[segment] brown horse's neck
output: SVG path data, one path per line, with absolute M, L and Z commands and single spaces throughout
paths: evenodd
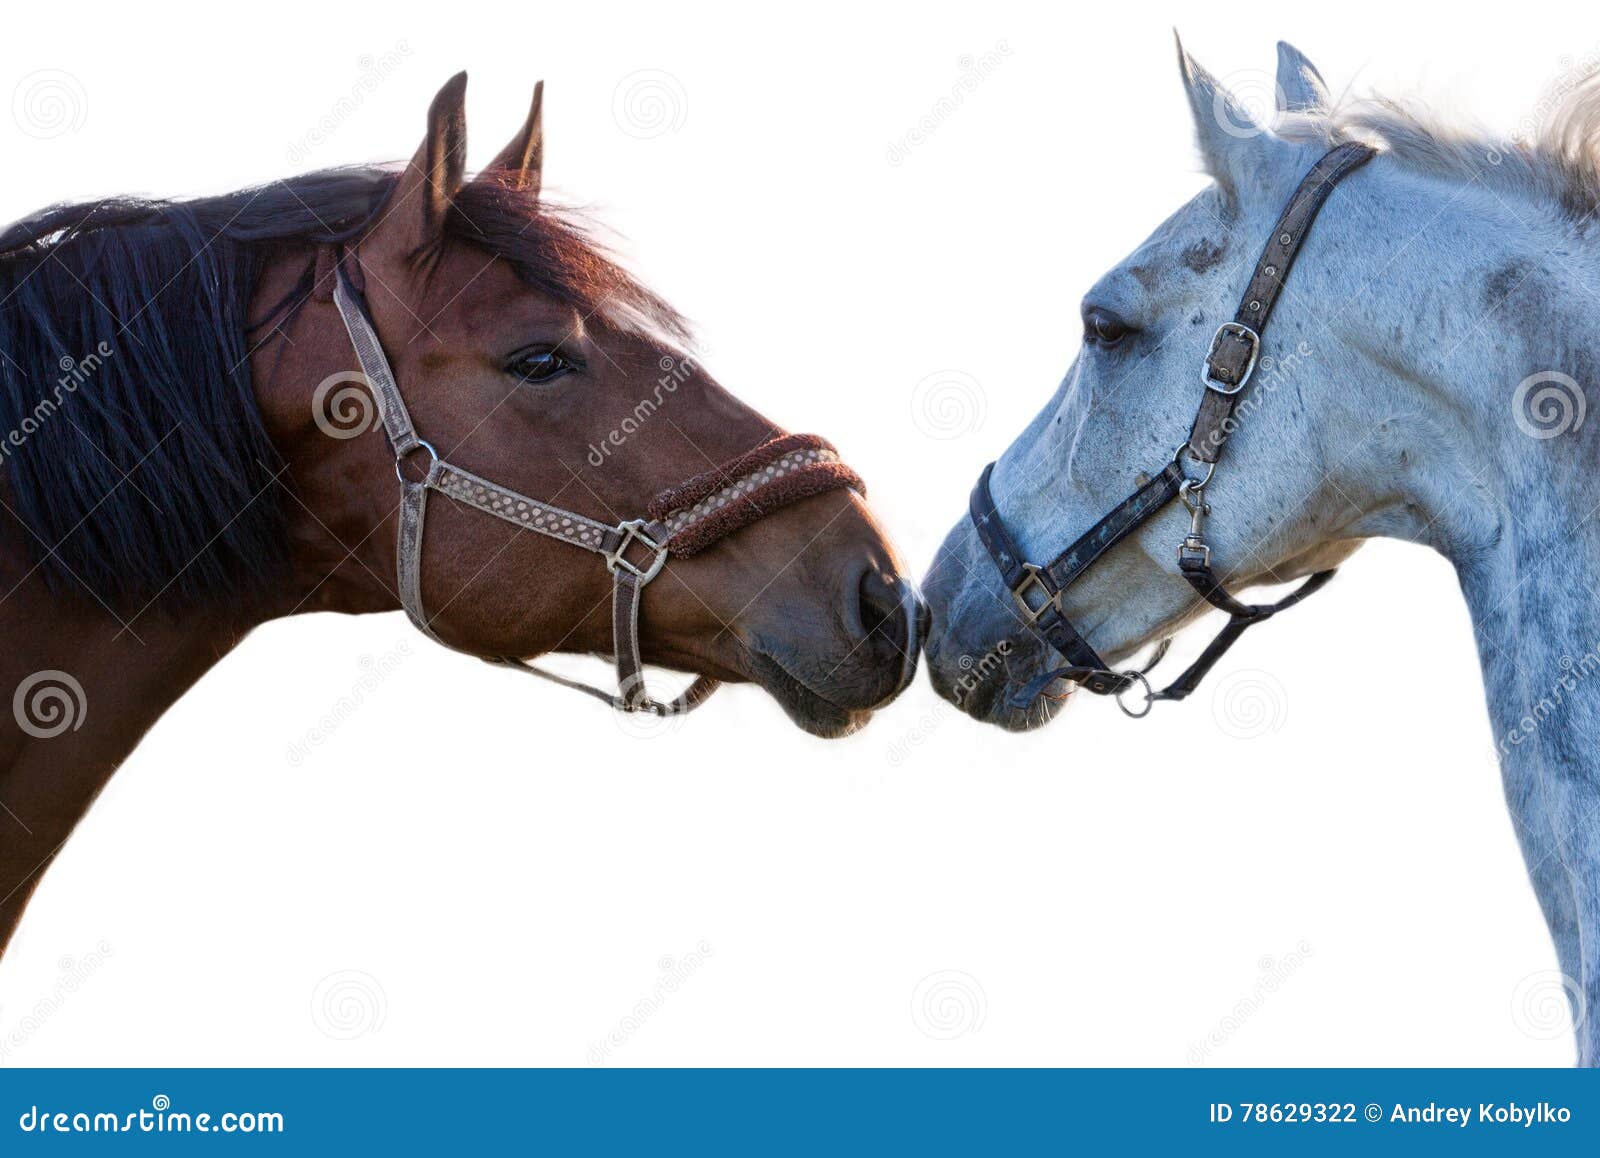
M 44 870 L 111 775 L 160 715 L 237 642 L 248 626 L 216 622 L 186 626 L 140 621 L 127 630 L 103 607 L 71 601 L 47 590 L 37 571 L 18 582 L 14 536 L 7 533 L 4 574 L 9 597 L 0 602 L 0 636 L 8 641 L 0 666 L 0 691 L 8 701 L 26 684 L 31 690 L 22 701 L 1 706 L 6 726 L 0 729 L 0 902 L 0 949 L 4 948 Z
M 187 612 L 175 619 L 153 610 L 110 609 L 91 594 L 70 595 L 47 588 L 27 531 L 12 514 L 9 498 L 0 509 L 0 637 L 8 643 L 0 660 L 0 951 L 4 950 L 42 873 L 111 776 L 161 715 L 255 627 L 267 620 L 304 611 L 382 612 L 398 606 L 383 581 L 392 565 L 393 539 L 380 528 L 355 523 L 334 509 L 315 514 L 297 498 L 297 475 L 315 465 L 290 462 L 281 479 L 291 579 L 269 604 L 219 601 L 214 610 Z M 263 278 L 264 298 L 292 280 L 294 259 L 269 264 Z M 18 706 L 9 702 L 26 684 L 33 690 Z M 262 344 L 269 357 L 257 370 L 271 374 L 270 341 Z

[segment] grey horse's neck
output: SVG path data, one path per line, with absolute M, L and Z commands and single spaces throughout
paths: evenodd
M 1586 943 L 1600 919 L 1600 905 L 1584 883 L 1600 878 L 1600 615 L 1600 422 L 1589 424 L 1585 388 L 1600 386 L 1600 310 L 1578 307 L 1599 285 L 1575 285 L 1600 259 L 1586 259 L 1577 267 L 1563 260 L 1560 267 L 1540 270 L 1509 295 L 1476 341 L 1466 341 L 1430 417 L 1414 498 L 1428 523 L 1425 535 L 1454 562 L 1471 612 L 1506 796 L 1536 892 L 1552 931 L 1575 1018 L 1595 1017 L 1600 1004 L 1600 948 Z M 1578 1033 L 1583 1064 L 1600 1064 L 1600 1043 L 1591 1024 Z

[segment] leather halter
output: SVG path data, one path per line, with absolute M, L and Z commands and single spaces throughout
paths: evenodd
M 1246 629 L 1297 603 L 1329 582 L 1335 570 L 1315 573 L 1283 599 L 1271 604 L 1245 604 L 1230 594 L 1212 568 L 1202 529 L 1210 508 L 1203 494 L 1234 425 L 1233 415 L 1258 363 L 1265 327 L 1294 260 L 1321 207 L 1338 181 L 1373 158 L 1374 149 L 1353 141 L 1333 148 L 1313 165 L 1285 207 L 1259 259 L 1234 318 L 1217 328 L 1200 375 L 1205 387 L 1188 439 L 1161 470 L 1050 562 L 1041 566 L 1026 561 L 1001 520 L 990 486 L 994 463 L 985 468 L 972 493 L 969 512 L 978 534 L 1034 630 L 1068 662 L 1035 678 L 1011 698 L 1012 707 L 1027 707 L 1057 679 L 1073 682 L 1093 693 L 1114 696 L 1127 715 L 1144 716 L 1155 701 L 1185 699 Z M 1179 572 L 1205 601 L 1228 614 L 1229 622 L 1188 669 L 1162 691 L 1153 692 L 1145 675 L 1166 653 L 1171 639 L 1162 640 L 1143 669 L 1112 670 L 1068 619 L 1062 608 L 1062 593 L 1103 555 L 1175 499 L 1180 497 L 1191 514 L 1191 527 L 1178 549 Z M 1142 711 L 1128 708 L 1120 697 L 1137 684 L 1147 693 Z M 1186 456 L 1205 470 L 1199 478 L 1189 476 L 1183 468 Z
M 642 591 L 662 570 L 669 558 L 693 555 L 753 521 L 807 496 L 847 487 L 865 495 L 861 479 L 841 462 L 832 445 L 814 435 L 788 435 L 770 440 L 746 454 L 656 496 L 646 516 L 609 525 L 529 497 L 444 461 L 434 446 L 417 435 L 360 289 L 348 276 L 343 248 L 336 251 L 334 298 L 364 376 L 375 399 L 401 489 L 397 543 L 397 573 L 400 602 L 414 626 L 442 644 L 423 608 L 421 569 L 428 492 L 432 491 L 522 528 L 601 555 L 613 577 L 612 624 L 618 691 L 614 693 L 563 677 L 513 657 L 480 657 L 493 664 L 515 668 L 598 698 L 618 710 L 668 716 L 693 710 L 720 686 L 717 680 L 701 675 L 675 700 L 665 703 L 650 698 L 643 677 L 638 621 Z M 416 482 L 406 476 L 405 463 L 419 452 L 427 456 L 425 474 Z

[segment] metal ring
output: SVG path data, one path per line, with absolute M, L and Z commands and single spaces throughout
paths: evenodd
M 394 468 L 397 479 L 403 484 L 408 481 L 404 476 L 401 470 L 402 464 L 414 453 L 418 450 L 426 450 L 430 457 L 427 473 L 431 475 L 433 467 L 440 461 L 440 456 L 434 446 L 427 441 L 419 439 L 411 448 L 404 452 L 395 454 Z
M 1132 685 L 1125 687 L 1113 695 L 1120 710 L 1128 717 L 1138 719 L 1148 715 L 1154 703 L 1153 689 L 1143 672 L 1130 670 L 1120 673 L 1125 678 L 1129 678 L 1143 686 L 1146 698 L 1140 711 L 1131 710 L 1123 701 L 1123 697 Z
M 1216 466 L 1215 462 L 1201 464 L 1206 468 L 1204 476 L 1197 480 L 1186 476 L 1186 481 L 1196 490 L 1203 489 L 1210 481 Z M 1172 461 L 1181 465 L 1186 452 L 1195 463 L 1202 463 L 1194 453 L 1187 442 L 1179 446 L 1175 452 Z

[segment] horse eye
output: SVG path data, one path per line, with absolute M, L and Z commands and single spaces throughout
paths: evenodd
M 568 373 L 583 369 L 582 363 L 553 348 L 536 347 L 517 354 L 507 366 L 507 371 L 523 381 L 537 385 L 548 384 Z
M 1090 306 L 1083 312 L 1084 336 L 1085 340 L 1097 345 L 1107 347 L 1114 346 L 1133 331 L 1133 327 L 1111 312 L 1102 308 Z

